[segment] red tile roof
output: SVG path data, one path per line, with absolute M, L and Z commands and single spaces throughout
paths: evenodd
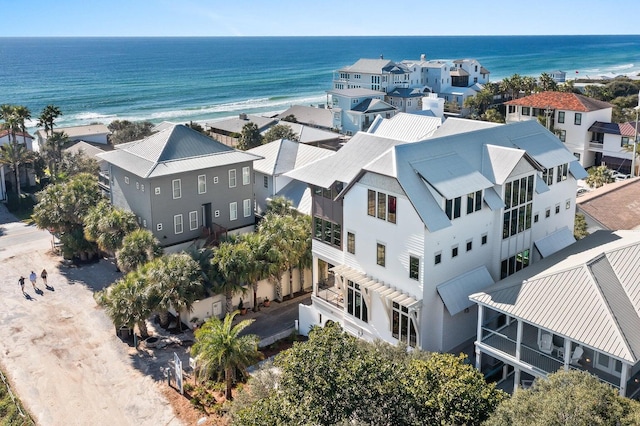
M 609 108 L 613 108 L 611 104 L 584 96 L 579 94 L 560 92 L 548 91 L 535 94 L 506 102 L 507 105 L 525 106 L 542 109 L 547 108 L 582 112 L 586 112 Z
M 0 130 L 0 138 L 7 136 L 7 134 L 10 132 L 7 130 Z M 16 137 L 21 138 L 23 138 L 23 132 L 16 132 Z M 24 133 L 24 137 L 25 136 L 28 138 L 33 139 L 33 135 L 32 137 L 29 133 Z

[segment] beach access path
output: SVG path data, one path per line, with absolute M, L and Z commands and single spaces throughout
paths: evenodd
M 111 283 L 118 276 L 114 268 L 105 268 L 102 263 L 75 268 L 61 266 L 60 257 L 51 254 L 51 234 L 19 222 L 6 209 L 5 204 L 0 204 L 0 364 L 12 383 L 13 389 L 39 425 L 161 425 L 176 426 L 184 424 L 175 417 L 172 408 L 160 392 L 161 385 L 135 367 L 130 348 L 116 336 L 113 324 L 93 299 L 93 292 Z M 37 295 L 28 279 L 32 269 L 38 275 L 37 285 L 42 291 Z M 54 289 L 46 289 L 40 277 L 40 270 L 47 268 L 49 285 Z M 17 282 L 21 275 L 25 277 L 25 292 L 29 295 L 24 297 Z

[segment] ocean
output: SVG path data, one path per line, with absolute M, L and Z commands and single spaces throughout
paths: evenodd
M 27 105 L 35 118 L 29 126 L 35 126 L 35 119 L 45 105 L 56 104 L 64 114 L 57 120 L 58 127 L 96 122 L 108 123 L 116 119 L 184 122 L 191 121 L 212 121 L 240 113 L 269 114 L 282 111 L 294 104 L 316 104 L 326 102 L 326 90 L 331 88 L 334 71 L 361 58 L 418 59 L 422 53 L 429 59 L 475 58 L 490 71 L 491 80 L 495 81 L 515 73 L 534 76 L 559 69 L 567 72 L 568 77 L 582 77 L 606 73 L 627 74 L 640 72 L 640 35 L 602 36 L 588 36 L 330 37 L 241 37 L 191 38 L 0 38 L 0 103 Z

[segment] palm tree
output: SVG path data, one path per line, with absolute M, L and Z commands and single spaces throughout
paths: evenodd
M 179 331 L 182 331 L 181 314 L 182 310 L 192 311 L 194 302 L 203 295 L 203 289 L 199 266 L 187 253 L 174 253 L 157 258 L 148 264 L 147 276 L 152 289 L 152 293 L 157 300 L 157 305 L 161 312 L 161 319 L 171 306 L 176 312 Z M 160 323 L 167 324 L 166 320 Z
M 557 82 L 547 73 L 542 73 L 538 80 L 538 90 L 542 92 L 549 91 L 556 91 L 558 88 Z
M 58 165 L 62 160 L 63 156 L 62 151 L 63 148 L 69 141 L 67 134 L 63 132 L 53 132 L 51 136 L 46 141 L 43 150 L 51 175 L 54 180 L 58 178 Z
M 591 167 L 588 171 L 588 176 L 584 181 L 592 188 L 598 188 L 602 186 L 607 183 L 613 182 L 613 178 L 607 166 L 603 165 L 604 166 Z
M 55 121 L 62 113 L 58 107 L 54 105 L 47 105 L 40 114 L 37 125 L 40 127 L 44 127 L 45 133 L 48 135 L 53 133 Z
M 84 228 L 85 238 L 90 241 L 96 242 L 100 250 L 112 255 L 121 248 L 124 237 L 131 232 L 139 228 L 136 217 L 132 212 L 114 207 L 107 200 L 102 200 L 95 206 L 90 209 L 84 219 Z
M 145 229 L 136 229 L 125 236 L 122 241 L 122 246 L 116 253 L 116 259 L 118 267 L 125 273 L 135 270 L 139 266 L 144 264 L 162 255 L 163 251 L 159 242 L 149 230 Z
M 226 313 L 231 313 L 233 310 L 233 296 L 238 293 L 245 293 L 246 289 L 243 284 L 246 282 L 246 268 L 250 254 L 250 250 L 247 243 L 239 239 L 235 240 L 222 242 L 215 250 L 212 262 L 216 264 L 217 268 L 222 278 L 219 284 L 214 290 L 219 294 L 224 294 L 226 299 Z
M 246 368 L 264 357 L 258 350 L 258 337 L 254 335 L 239 335 L 242 331 L 254 321 L 252 320 L 245 320 L 232 327 L 233 321 L 238 312 L 226 315 L 223 321 L 215 317 L 208 319 L 195 333 L 196 341 L 191 349 L 191 353 L 195 358 L 197 367 L 197 373 L 200 380 L 212 377 L 214 372 L 222 370 L 224 374 L 226 386 L 226 391 L 225 395 L 227 400 L 232 400 L 232 382 L 235 370 L 240 369 L 243 373 Z
M 123 278 L 105 290 L 101 298 L 101 305 L 104 306 L 106 313 L 112 320 L 117 328 L 124 326 L 131 328 L 137 325 L 141 337 L 144 338 L 148 337 L 148 331 L 146 325 L 146 320 L 151 314 L 154 308 L 153 303 L 150 298 L 150 294 L 147 290 L 148 285 L 147 276 L 147 268 L 143 267 L 135 271 L 132 271 Z
M 14 113 L 18 120 L 20 130 L 23 135 L 23 142 L 26 147 L 26 121 L 31 119 L 31 111 L 25 106 L 19 105 L 14 107 Z
M 20 176 L 19 170 L 22 165 L 27 164 L 33 160 L 33 153 L 27 149 L 24 145 L 15 143 L 11 143 L 0 146 L 0 164 L 9 166 L 14 171 L 16 191 L 19 199 L 20 199 L 21 192 L 19 174 Z
M 291 200 L 283 196 L 276 196 L 268 201 L 265 214 L 273 213 L 280 215 L 288 215 L 297 213 L 297 211 L 293 209 L 293 204 Z

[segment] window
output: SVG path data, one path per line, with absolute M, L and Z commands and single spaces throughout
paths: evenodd
M 501 265 L 501 280 L 528 266 L 529 264 L 529 251 L 528 249 L 506 259 L 502 260 Z
M 570 209 L 571 205 L 571 201 L 570 200 L 566 200 L 565 207 L 565 209 Z
M 237 220 L 237 202 L 232 202 L 229 204 L 230 214 L 230 221 Z
M 574 124 L 577 125 L 581 125 L 582 114 L 580 113 L 575 113 L 574 120 Z
M 623 137 L 625 136 L 621 137 L 621 147 L 624 147 L 630 144 L 630 138 L 628 137 Z
M 213 179 L 213 183 L 216 184 L 220 181 L 219 180 L 217 176 L 216 175 Z
M 539 214 L 537 213 L 535 214 L 534 215 L 534 223 L 537 223 L 539 220 Z
M 558 123 L 564 123 L 565 121 L 565 112 L 563 111 L 559 111 L 558 114 Z
M 574 157 L 576 157 L 578 161 L 580 161 L 581 155 L 580 153 L 573 153 Z
M 481 244 L 483 245 L 487 244 L 487 234 L 483 234 L 481 237 Z
M 351 315 L 365 322 L 368 322 L 368 310 L 365 298 L 364 297 L 360 285 L 348 279 L 347 284 L 347 312 Z
M 412 256 L 410 256 L 409 261 L 409 276 L 410 278 L 415 280 L 419 280 L 420 261 L 418 257 Z
M 355 234 L 350 232 L 347 232 L 347 249 L 348 253 L 355 254 Z
M 130 183 L 129 178 L 130 177 L 125 176 L 124 179 L 125 184 L 129 184 Z
M 555 207 L 555 214 L 558 214 L 560 211 L 560 204 L 557 204 Z
M 516 106 L 514 105 L 509 105 L 508 108 L 508 113 L 515 113 L 516 111 Z
M 174 215 L 174 233 L 177 234 L 181 234 L 183 231 L 183 215 L 181 214 L 177 214 L 179 215 Z
M 412 347 L 415 347 L 417 343 L 417 334 L 415 325 L 413 319 L 409 314 L 409 311 L 407 307 L 400 305 L 397 302 L 393 302 L 392 309 L 392 333 L 393 337 L 403 342 Z
M 181 198 L 181 181 L 180 179 L 176 179 L 172 181 L 173 195 L 173 199 L 177 199 Z
M 243 213 L 244 217 L 249 217 L 251 214 L 251 201 L 250 199 L 247 199 L 243 200 Z
M 530 107 L 522 107 L 522 115 L 529 116 L 530 114 Z
M 482 205 L 482 190 L 467 194 L 467 214 L 470 214 L 481 209 Z
M 602 132 L 592 132 L 592 138 L 591 142 L 602 144 L 604 143 L 604 133 Z
M 453 258 L 454 258 L 458 256 L 458 247 L 457 245 L 452 247 L 451 256 Z
M 229 188 L 237 187 L 236 186 L 236 170 L 234 169 L 232 169 L 228 171 L 229 181 Z
M 557 172 L 556 181 L 559 182 L 567 180 L 568 174 L 568 164 L 565 164 L 557 166 Z
M 248 166 L 242 168 L 242 173 L 243 185 L 248 185 L 251 183 L 250 174 L 250 167 Z
M 531 227 L 532 208 L 534 176 L 533 175 L 505 183 L 505 209 L 503 217 L 503 240 L 517 234 Z
M 157 231 L 162 231 L 163 227 L 162 223 L 158 223 L 156 227 Z
M 335 246 L 341 249 L 341 225 L 332 222 L 318 217 L 313 217 L 313 234 L 315 239 Z
M 145 192 L 145 188 L 144 184 L 141 184 L 140 188 L 142 192 Z
M 198 194 L 202 194 L 206 193 L 206 175 L 199 175 L 198 178 Z
M 566 130 L 558 130 L 557 134 L 561 142 L 566 142 Z
M 461 213 L 461 197 L 457 197 L 452 200 L 447 199 L 445 203 L 445 212 L 450 220 L 460 217 Z
M 161 193 L 161 188 L 159 187 L 155 187 L 154 191 L 155 193 L 155 195 L 160 195 Z
M 439 252 L 435 254 L 434 259 L 434 264 L 436 265 L 441 263 L 442 257 L 441 252 Z
M 263 184 L 264 188 L 268 188 L 269 184 L 268 186 L 268 176 L 264 176 L 263 179 Z
M 140 185 L 139 182 L 136 181 L 136 189 L 140 190 L 138 189 L 140 189 Z
M 545 218 L 549 218 L 550 216 L 550 208 L 547 208 L 545 211 Z
M 466 242 L 466 250 L 467 252 L 472 250 L 472 240 L 470 240 Z
M 544 169 L 542 175 L 542 180 L 549 186 L 553 184 L 553 180 L 554 170 L 553 168 L 549 169 Z
M 198 227 L 198 218 L 197 211 L 193 211 L 189 213 L 190 229 L 191 230 L 196 230 Z
M 381 266 L 385 267 L 386 255 L 386 246 L 380 243 L 377 243 L 376 260 L 378 265 Z
M 367 193 L 367 213 L 369 216 L 376 217 L 382 220 L 385 220 L 392 223 L 396 223 L 397 198 L 394 196 L 372 190 L 369 189 Z M 339 191 L 341 191 L 340 187 Z

